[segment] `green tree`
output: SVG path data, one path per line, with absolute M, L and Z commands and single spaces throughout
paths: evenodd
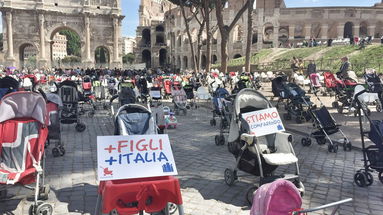
M 135 55 L 133 53 L 129 53 L 123 56 L 123 63 L 125 64 L 127 63 L 132 64 L 135 60 Z
M 63 30 L 59 32 L 61 35 L 65 35 L 67 38 L 67 54 L 80 57 L 81 55 L 81 40 L 78 34 L 70 30 Z
M 0 51 L 4 50 L 3 49 L 3 33 L 0 33 Z

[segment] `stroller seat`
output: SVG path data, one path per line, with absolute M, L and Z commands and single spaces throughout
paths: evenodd
M 290 135 L 288 133 L 287 135 L 283 133 L 276 133 L 278 134 L 273 134 L 256 138 L 256 143 L 258 146 L 260 150 L 260 152 L 262 156 L 268 164 L 273 165 L 286 165 L 295 163 L 299 160 L 298 159 L 290 148 L 285 145 Z M 251 151 L 254 150 L 250 148 Z

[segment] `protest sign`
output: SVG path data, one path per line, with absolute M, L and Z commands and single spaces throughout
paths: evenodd
M 269 108 L 271 109 L 266 109 L 242 114 L 242 118 L 247 121 L 250 127 L 250 133 L 258 137 L 279 132 L 281 132 L 285 131 L 285 129 L 276 108 Z
M 123 179 L 138 178 L 161 176 L 178 175 L 170 144 L 168 135 L 133 135 L 131 136 L 97 136 L 97 149 L 98 179 L 99 181 Z

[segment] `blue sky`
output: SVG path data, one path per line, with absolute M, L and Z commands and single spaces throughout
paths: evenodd
M 287 7 L 309 7 L 332 6 L 371 6 L 380 1 L 381 0 L 346 0 L 348 1 L 342 0 L 285 0 Z M 135 36 L 136 32 L 135 31 L 139 21 L 138 15 L 138 11 L 140 2 L 140 0 L 121 0 L 122 4 L 122 12 L 125 17 L 123 21 L 123 33 L 122 31 L 123 36 Z M 0 32 L 2 31 L 1 22 L 0 18 Z

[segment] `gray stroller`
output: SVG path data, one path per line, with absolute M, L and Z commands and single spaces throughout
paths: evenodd
M 287 133 L 280 132 L 258 137 L 250 134 L 249 124 L 241 116 L 242 114 L 260 110 L 272 108 L 272 104 L 258 91 L 251 89 L 242 89 L 237 95 L 234 102 L 233 107 L 234 108 L 231 122 L 228 143 L 228 149 L 234 156 L 236 160 L 236 165 L 234 169 L 226 169 L 224 173 L 224 178 L 227 185 L 232 186 L 239 176 L 237 173 L 240 170 L 255 176 L 260 176 L 259 186 L 273 181 L 277 179 L 284 179 L 293 181 L 302 194 L 304 191 L 304 187 L 299 178 L 299 172 L 298 159 L 295 154 L 292 144 L 292 135 Z M 292 174 L 274 175 L 274 171 L 281 165 L 291 165 L 295 165 L 295 172 Z M 251 204 L 254 191 L 258 189 L 258 186 L 252 186 L 247 193 L 247 201 Z

